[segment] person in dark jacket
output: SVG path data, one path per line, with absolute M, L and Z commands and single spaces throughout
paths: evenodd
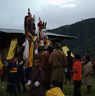
M 8 67 L 8 72 L 7 83 L 7 87 L 6 91 L 11 95 L 9 96 L 14 96 L 12 95 L 17 96 L 18 95 L 18 91 L 19 91 L 17 86 L 18 84 L 18 77 L 17 70 L 17 66 L 16 61 L 17 63 L 17 58 L 15 56 L 13 59 L 9 61 L 8 65 L 7 69 Z
M 66 83 L 69 81 L 71 83 L 72 72 L 70 71 L 72 71 L 73 61 L 74 58 L 71 56 L 71 51 L 69 51 L 71 50 L 67 51 L 67 66 L 66 79 Z
M 34 60 L 34 66 L 31 73 L 30 78 L 28 81 L 27 85 L 30 85 L 29 96 L 46 96 L 44 94 L 44 90 L 43 86 L 44 82 L 44 76 L 45 78 L 44 73 L 44 72 L 42 68 L 40 66 L 39 60 Z M 28 82 L 31 81 L 31 83 Z
M 24 61 L 21 55 L 19 55 L 18 60 L 18 69 L 17 67 L 18 75 L 19 85 L 18 86 L 19 90 L 23 91 L 24 92 L 27 90 L 25 86 L 25 76 L 24 65 Z

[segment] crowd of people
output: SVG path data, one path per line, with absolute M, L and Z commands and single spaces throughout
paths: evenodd
M 22 91 L 27 93 L 28 96 L 65 96 L 66 93 L 64 91 L 64 84 L 73 84 L 74 86 L 74 96 L 82 96 L 81 91 L 81 85 L 84 84 L 87 86 L 87 94 L 90 94 L 92 89 L 93 81 L 95 74 L 94 72 L 95 68 L 94 62 L 90 56 L 91 55 L 86 54 L 82 59 L 79 54 L 75 54 L 73 58 L 71 55 L 71 51 L 69 49 L 67 52 L 67 57 L 61 49 L 62 47 L 60 43 L 57 43 L 53 46 L 49 46 L 46 48 L 45 48 L 41 46 L 38 49 L 38 53 L 35 57 L 33 65 L 34 66 L 29 69 L 25 68 L 25 60 L 23 60 L 22 55 L 19 54 L 19 56 L 14 56 L 13 59 L 9 60 L 10 61 L 2 60 L 1 55 L 0 58 L 0 77 L 1 81 L 7 81 L 6 92 L 10 93 L 11 96 L 19 96 Z

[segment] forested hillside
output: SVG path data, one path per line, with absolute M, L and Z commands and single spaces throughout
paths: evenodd
M 51 32 L 60 34 L 69 35 L 77 36 L 79 38 L 72 40 L 64 40 L 63 43 L 64 44 L 68 45 L 71 49 L 73 52 L 77 52 L 78 51 L 81 55 L 85 55 L 83 54 L 87 51 L 90 51 L 92 56 L 95 57 L 95 18 L 91 18 L 91 19 L 82 20 L 73 24 L 69 25 L 67 25 L 60 27 L 56 29 L 48 30 Z

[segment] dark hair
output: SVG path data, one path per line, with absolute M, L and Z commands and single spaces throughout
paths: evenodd
M 52 46 L 48 46 L 47 50 L 51 53 L 52 52 L 53 52 L 54 47 Z
M 81 58 L 79 54 L 75 54 L 75 58 L 76 60 L 80 60 Z
M 69 56 L 71 55 L 71 51 L 69 49 L 67 52 L 68 57 Z
M 60 49 L 61 48 L 61 44 L 57 42 L 56 44 L 55 42 L 55 47 L 56 49 Z
M 38 48 L 38 52 L 41 52 L 45 50 L 44 46 L 39 46 Z
M 85 58 L 87 62 L 91 61 L 91 57 L 90 56 L 86 56 Z
M 52 86 L 59 87 L 59 82 L 57 80 L 53 80 L 51 83 Z

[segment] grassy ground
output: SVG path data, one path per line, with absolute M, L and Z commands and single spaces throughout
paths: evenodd
M 64 92 L 66 96 L 73 96 L 73 84 L 68 84 L 64 85 Z M 94 82 L 92 90 L 92 93 L 90 95 L 86 93 L 86 86 L 84 85 L 82 85 L 82 96 L 95 96 L 95 80 L 93 80 Z M 9 96 L 9 94 L 5 92 L 6 88 L 6 82 L 0 82 L 0 96 Z M 23 92 L 22 91 L 21 96 L 27 96 L 27 92 Z
M 73 85 L 72 84 L 68 84 L 64 86 L 64 92 L 66 96 L 73 96 Z M 87 94 L 86 91 L 86 86 L 84 85 L 83 84 L 81 88 L 82 94 L 82 96 L 95 96 L 95 84 L 93 84 L 92 91 L 92 93 L 91 94 Z

